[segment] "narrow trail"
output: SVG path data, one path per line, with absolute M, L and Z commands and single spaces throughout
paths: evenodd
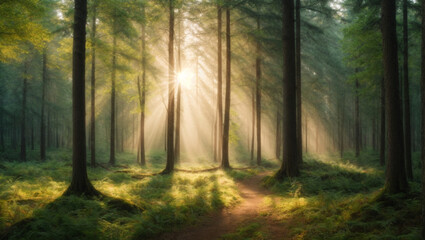
M 268 190 L 261 186 L 261 179 L 268 174 L 267 173 L 263 173 L 240 182 L 237 185 L 239 191 L 243 201 L 238 205 L 232 208 L 226 208 L 205 217 L 199 224 L 182 229 L 175 232 L 167 233 L 160 236 L 154 239 L 167 240 L 207 240 L 220 239 L 221 236 L 225 234 L 236 232 L 238 228 L 251 223 L 258 223 L 262 226 L 260 231 L 267 233 L 267 239 L 276 240 L 285 239 L 286 229 L 280 222 L 268 214 L 261 214 L 270 212 L 263 202 L 264 197 L 271 194 Z

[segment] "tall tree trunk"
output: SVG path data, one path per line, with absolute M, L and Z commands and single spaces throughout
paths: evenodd
M 2 107 L 0 107 L 0 150 L 2 153 L 5 149 L 4 134 L 5 136 L 4 125 L 4 115 Z M 3 99 L 4 93 L 2 92 L 0 92 L 0 106 L 3 106 Z M 1 91 L 1 87 L 0 89 Z
M 169 75 L 168 98 L 168 105 L 167 140 L 167 160 L 165 169 L 163 171 L 164 174 L 171 173 L 174 169 L 174 124 L 175 92 L 174 87 L 175 87 L 174 61 L 174 7 L 173 0 L 169 0 L 169 43 L 168 47 L 169 55 Z
M 231 38 L 230 31 L 230 8 L 228 5 L 226 8 L 226 85 L 225 102 L 224 117 L 223 136 L 222 143 L 223 141 L 222 152 L 222 168 L 230 168 L 229 157 L 229 141 L 230 119 L 230 115 L 231 81 L 231 41 L 230 36 Z
M 180 124 L 181 120 L 181 83 L 179 80 L 178 85 L 177 93 L 176 106 L 176 114 L 175 139 L 175 143 L 174 156 L 175 162 L 178 162 L 180 157 L 180 132 L 181 128 Z M 181 31 L 181 22 L 182 14 L 179 9 L 178 21 L 177 25 L 178 29 L 178 39 L 177 52 L 178 56 L 177 57 L 178 63 L 177 67 L 178 73 L 181 73 L 181 38 L 182 40 Z
M 281 118 L 279 110 L 278 110 L 276 114 L 276 150 L 275 155 L 278 160 L 280 159 L 281 151 Z
M 376 113 L 377 112 L 373 113 L 372 124 L 372 147 L 373 151 L 376 151 Z
M 302 153 L 302 110 L 301 87 L 301 19 L 300 10 L 301 4 L 300 0 L 295 0 L 295 10 L 296 18 L 295 22 L 296 26 L 296 34 L 295 38 L 296 44 L 295 54 L 296 68 L 296 102 L 297 120 L 296 118 L 297 124 L 296 128 L 297 134 L 297 140 L 298 160 L 301 164 L 303 162 Z
M 256 49 L 257 53 L 256 62 L 256 112 L 257 134 L 257 165 L 261 165 L 261 112 L 261 80 L 262 76 L 261 67 L 261 44 L 259 40 L 257 40 L 257 44 Z M 260 20 L 259 16 L 258 18 L 257 16 L 257 31 L 261 31 Z
M 387 165 L 385 190 L 389 193 L 396 193 L 408 190 L 408 185 L 405 172 L 404 157 L 404 150 L 402 112 L 400 104 L 400 95 L 398 81 L 399 72 L 398 65 L 397 37 L 396 30 L 396 21 L 395 17 L 396 13 L 396 7 L 395 0 L 381 0 L 382 12 L 382 22 L 383 54 L 386 106 L 386 117 L 388 125 L 388 146 Z
M 40 158 L 43 162 L 46 158 L 46 135 L 45 114 L 46 95 L 47 79 L 47 46 L 43 51 L 43 55 L 42 59 L 43 63 L 42 72 L 42 90 L 41 109 L 40 130 Z
M 64 195 L 71 195 L 71 194 L 88 196 L 100 194 L 92 185 L 88 179 L 86 165 L 86 146 L 85 111 L 85 59 L 86 49 L 85 45 L 86 41 L 87 0 L 75 0 L 74 24 L 73 45 L 72 93 L 73 136 L 73 152 L 72 157 L 73 163 L 71 184 L 65 192 Z
M 384 78 L 382 78 L 381 81 L 381 108 L 380 113 L 381 117 L 380 122 L 381 120 L 380 127 L 380 165 L 383 166 L 385 165 L 385 158 L 386 138 L 386 126 L 385 115 L 385 87 Z
M 421 17 L 422 15 L 421 24 L 422 33 L 421 36 L 421 160 L 422 166 L 421 170 L 422 188 L 422 218 L 421 216 L 422 222 L 422 239 L 425 239 L 425 166 L 425 109 L 425 16 L 425 0 L 422 0 L 421 5 Z
M 251 154 L 251 162 L 255 161 L 254 160 L 254 156 L 255 140 L 255 115 L 256 117 L 255 110 L 255 93 L 253 89 L 252 92 L 252 96 L 251 100 L 252 104 L 252 116 L 251 121 L 252 119 L 251 130 L 251 150 L 250 148 Z
M 141 31 L 142 37 L 142 73 L 142 86 L 140 86 L 140 80 L 138 77 L 138 83 L 139 97 L 141 113 L 140 116 L 140 138 L 139 151 L 140 163 L 143 167 L 146 163 L 145 152 L 145 108 L 146 86 L 146 57 L 147 53 L 146 50 L 146 39 L 145 24 L 143 21 L 142 26 L 142 33 Z M 145 9 L 143 6 L 143 16 L 145 16 Z
M 34 119 L 31 119 L 31 150 L 34 150 Z
M 403 69 L 404 77 L 403 75 L 404 83 L 404 88 L 403 86 L 404 94 L 404 130 L 405 152 L 406 170 L 407 178 L 411 180 L 413 179 L 412 163 L 411 150 L 411 131 L 410 108 L 410 97 L 409 80 L 408 57 L 409 52 L 408 49 L 408 11 L 407 0 L 403 0 L 403 60 Z
M 20 160 L 22 161 L 26 161 L 26 111 L 27 91 L 27 80 L 28 82 L 27 75 L 28 67 L 28 63 L 25 59 L 24 68 L 23 86 L 22 89 L 22 101 L 21 120 L 21 143 Z
M 216 161 L 221 162 L 222 151 L 223 133 L 223 118 L 222 89 L 222 33 L 222 6 L 218 5 L 217 7 L 218 31 L 217 35 L 218 41 L 218 50 L 217 52 L 218 56 L 217 75 L 218 73 L 217 82 L 217 106 L 218 128 L 217 147 L 217 151 L 216 155 L 217 157 Z
M 360 133 L 360 122 L 359 103 L 359 82 L 357 78 L 356 77 L 355 84 L 355 156 L 358 157 L 359 157 L 360 153 L 360 145 L 361 140 Z M 357 74 L 357 70 L 356 68 L 356 72 Z
M 340 110 L 340 119 L 341 123 L 340 124 L 340 131 L 339 129 L 340 135 L 340 157 L 343 158 L 344 152 L 344 138 L 345 120 L 345 97 L 343 94 L 342 98 Z
M 113 25 L 114 31 L 113 35 L 112 64 L 111 86 L 111 113 L 110 124 L 111 128 L 110 135 L 110 157 L 109 162 L 111 165 L 115 165 L 115 159 L 116 137 L 116 119 L 115 121 L 116 115 L 116 62 L 116 49 L 117 45 L 116 32 L 116 28 L 117 28 L 115 20 L 113 20 Z
M 51 148 L 52 143 L 51 138 L 51 107 L 49 106 L 47 106 L 47 127 L 46 131 L 47 129 L 46 135 L 47 133 L 47 148 Z
M 96 6 L 94 3 L 93 8 L 92 24 L 91 43 L 92 41 L 91 62 L 91 109 L 90 134 L 91 138 L 90 145 L 91 159 L 90 163 L 92 168 L 96 167 L 96 149 L 95 145 L 96 141 L 95 128 L 95 87 L 96 75 L 95 77 L 96 69 L 96 38 L 95 40 L 96 34 Z
M 308 153 L 308 141 L 307 137 L 308 131 L 308 123 L 307 116 L 305 116 L 305 152 Z M 283 134 L 282 135 L 283 137 Z
M 282 28 L 283 36 L 282 40 L 283 46 L 283 107 L 282 111 L 283 117 L 283 161 L 280 169 L 276 174 L 277 179 L 282 179 L 285 177 L 295 177 L 299 175 L 299 162 L 297 145 L 296 124 L 296 76 L 295 72 L 296 68 L 295 61 L 295 52 L 294 11 L 294 4 L 293 0 L 282 0 Z

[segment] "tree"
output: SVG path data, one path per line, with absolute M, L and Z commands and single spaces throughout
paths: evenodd
M 381 121 L 380 138 L 380 165 L 383 166 L 385 165 L 385 157 L 386 139 L 385 135 L 386 137 L 385 110 L 385 83 L 384 78 L 381 78 L 381 86 L 380 101 L 381 99 L 380 108 Z
M 294 11 L 294 4 L 292 0 L 282 0 L 282 25 L 283 63 L 283 106 L 282 110 L 283 118 L 282 130 L 283 134 L 283 161 L 280 169 L 275 175 L 277 179 L 282 179 L 285 177 L 295 177 L 299 175 L 299 165 L 296 130 L 296 79 L 295 52 Z
M 167 159 L 166 166 L 162 173 L 166 174 L 171 173 L 174 169 L 174 127 L 175 89 L 174 90 L 175 84 L 174 61 L 174 5 L 173 0 L 169 0 L 169 33 L 168 54 L 169 60 L 168 75 L 169 79 L 168 86 L 168 96 L 167 119 Z
M 140 79 L 138 76 L 138 85 L 139 101 L 141 113 L 140 118 L 140 140 L 138 154 L 138 159 L 140 159 L 140 165 L 146 165 L 145 152 L 145 115 L 146 81 L 146 43 L 145 22 L 143 20 L 141 30 L 141 36 L 142 44 L 141 48 L 142 54 L 141 66 L 142 74 L 142 84 L 140 83 Z M 145 17 L 145 7 L 142 7 L 142 13 Z
M 383 50 L 383 59 L 384 73 L 385 89 L 386 111 L 386 119 L 388 134 L 387 132 L 388 145 L 387 166 L 385 191 L 389 193 L 396 193 L 406 191 L 408 188 L 408 184 L 406 178 L 404 160 L 404 153 L 402 115 L 400 103 L 400 97 L 398 79 L 399 74 L 398 67 L 397 37 L 396 32 L 396 7 L 395 0 L 382 0 L 381 3 L 382 28 Z
M 425 1 L 422 0 L 421 5 L 421 17 L 422 15 L 421 24 L 421 79 L 420 83 L 421 87 L 421 126 L 421 155 L 422 171 L 421 173 L 422 181 L 422 235 L 421 233 L 422 239 L 425 239 L 425 181 L 425 166 L 425 151 L 425 16 Z
M 408 11 L 407 0 L 403 0 L 403 80 L 404 86 L 403 84 L 404 95 L 403 93 L 404 103 L 404 134 L 405 152 L 405 156 L 406 170 L 407 178 L 411 180 L 413 179 L 412 163 L 411 150 L 411 130 L 410 107 L 410 103 L 409 76 L 408 57 L 409 53 L 408 46 Z
M 72 173 L 72 177 L 71 184 L 65 192 L 64 195 L 84 195 L 89 196 L 100 195 L 100 193 L 93 187 L 88 178 L 86 164 L 86 151 L 85 106 L 85 75 L 86 33 L 87 9 L 87 0 L 75 0 L 74 24 L 73 31 L 72 77 L 72 98 L 73 134 Z
M 217 128 L 218 133 L 217 140 L 217 149 L 215 153 L 216 157 L 215 158 L 217 162 L 221 162 L 222 151 L 223 135 L 223 119 L 222 88 L 222 31 L 222 11 L 223 7 L 219 4 L 217 6 L 217 42 L 218 46 L 217 51 L 217 104 L 217 118 L 218 116 L 217 123 L 218 123 Z
M 42 94 L 41 105 L 40 132 L 40 158 L 43 162 L 44 161 L 46 157 L 46 138 L 45 111 L 45 105 L 47 81 L 47 46 L 43 51 L 43 57 L 42 82 Z
M 231 41 L 230 36 L 231 38 L 230 31 L 230 6 L 226 6 L 226 91 L 225 95 L 224 116 L 223 134 L 222 155 L 222 160 L 221 167 L 225 169 L 230 168 L 229 157 L 229 137 L 230 119 L 230 115 L 231 81 Z
M 26 161 L 26 110 L 27 98 L 28 78 L 28 60 L 25 60 L 24 65 L 23 85 L 22 86 L 22 99 L 21 120 L 21 143 L 20 160 L 22 161 Z
M 91 167 L 96 167 L 96 133 L 95 122 L 96 124 L 95 117 L 95 106 L 96 100 L 95 102 L 96 95 L 95 97 L 96 91 L 95 92 L 96 82 L 96 14 L 97 2 L 94 2 L 92 8 L 92 23 L 91 41 L 92 45 L 91 56 L 91 101 L 90 136 L 90 145 L 91 159 L 90 164 L 91 162 Z
M 301 164 L 303 162 L 302 153 L 302 112 L 301 83 L 301 13 L 300 15 L 301 1 L 297 0 L 295 2 L 295 10 L 296 18 L 295 22 L 296 26 L 296 51 L 295 55 L 296 61 L 296 101 L 297 121 L 296 119 L 297 124 L 296 128 L 297 134 L 297 140 L 298 160 Z
M 358 157 L 359 157 L 360 153 L 360 137 L 361 139 L 360 132 L 360 118 L 359 93 L 359 81 L 356 77 L 355 82 L 355 156 Z
M 262 76 L 261 69 L 261 44 L 260 40 L 257 40 L 256 47 L 256 101 L 256 112 L 257 134 L 257 165 L 261 165 L 261 80 Z M 260 17 L 258 15 L 257 17 L 257 31 L 261 31 L 260 21 Z
M 112 166 L 116 163 L 115 162 L 116 132 L 116 119 L 115 121 L 116 115 L 116 80 L 117 58 L 117 31 L 118 26 L 117 19 L 114 18 L 112 21 L 113 21 L 112 26 L 113 42 L 112 51 L 112 62 L 111 85 L 111 101 L 110 134 L 110 157 L 109 162 Z

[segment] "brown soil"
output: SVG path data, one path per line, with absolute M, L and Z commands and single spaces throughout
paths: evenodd
M 251 223 L 258 223 L 262 226 L 261 231 L 267 234 L 267 239 L 275 240 L 285 239 L 285 235 L 287 234 L 287 230 L 279 220 L 273 218 L 269 210 L 264 204 L 262 199 L 271 193 L 261 186 L 261 180 L 266 174 L 264 173 L 245 180 L 238 183 L 238 188 L 243 199 L 240 204 L 233 208 L 226 208 L 218 212 L 216 212 L 204 218 L 199 224 L 175 231 L 176 232 L 167 233 L 155 238 L 155 239 L 166 240 L 204 240 L 219 239 L 222 235 L 235 232 L 239 228 Z

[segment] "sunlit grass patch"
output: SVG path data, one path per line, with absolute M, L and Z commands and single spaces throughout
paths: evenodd
M 163 165 L 158 161 L 153 168 L 146 167 L 142 168 L 136 164 L 133 154 L 119 154 L 117 167 L 109 166 L 93 168 L 88 168 L 88 175 L 95 187 L 107 196 L 123 200 L 144 210 L 136 211 L 120 211 L 115 204 L 110 205 L 106 199 L 86 199 L 71 197 L 60 197 L 70 182 L 71 164 L 67 161 L 56 161 L 17 163 L 19 162 L 4 162 L 6 169 L 0 169 L 0 178 L 4 184 L 0 186 L 0 232 L 24 219 L 31 219 L 10 235 L 10 239 L 64 239 L 64 236 L 75 238 L 94 239 L 129 239 L 143 237 L 151 237 L 163 232 L 170 231 L 180 226 L 196 222 L 200 216 L 220 208 L 233 206 L 241 200 L 237 190 L 235 180 L 254 174 L 251 170 L 244 173 L 239 169 L 237 174 L 240 178 L 231 177 L 228 172 L 220 170 L 209 172 L 192 173 L 176 172 L 170 175 L 148 175 L 161 169 Z M 133 178 L 134 175 L 147 175 L 142 178 Z M 63 155 L 62 151 L 54 155 Z
M 381 196 L 384 183 L 384 171 L 376 161 L 374 154 L 368 157 L 367 151 L 360 159 L 350 160 L 351 154 L 340 160 L 335 157 L 317 157 L 307 156 L 300 177 L 279 182 L 272 178 L 265 179 L 265 183 L 275 194 L 273 198 L 266 198 L 266 204 L 272 208 L 272 214 L 290 228 L 290 238 L 299 239 L 419 239 L 420 215 L 420 204 L 419 193 L 420 185 L 416 182 L 411 182 L 411 192 L 407 195 L 385 196 L 384 201 Z

